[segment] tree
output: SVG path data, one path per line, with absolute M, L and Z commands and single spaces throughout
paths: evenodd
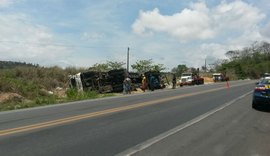
M 131 65 L 132 69 L 134 69 L 140 74 L 142 74 L 148 71 L 161 71 L 165 69 L 164 65 L 162 64 L 153 64 L 153 63 L 152 59 L 148 59 L 150 60 L 140 60 L 135 63 L 136 64 Z
M 132 69 L 138 70 L 136 71 L 141 74 L 146 72 L 150 70 L 151 70 L 152 59 L 151 61 L 151 59 L 149 60 L 140 60 L 135 63 L 136 64 L 131 65 Z
M 202 71 L 207 71 L 207 67 L 205 66 L 201 66 Z
M 118 69 L 123 69 L 123 65 L 127 64 L 123 62 L 111 61 L 107 61 L 107 66 L 108 64 L 109 69 L 113 70 Z
M 239 57 L 240 52 L 237 50 L 233 51 L 230 51 L 226 52 L 225 56 L 226 55 L 231 61 L 238 59 L 236 58 L 240 58 Z
M 90 70 L 100 72 L 107 72 L 111 70 L 119 69 L 123 69 L 123 65 L 125 65 L 125 63 L 123 62 L 111 61 L 107 61 L 107 63 L 97 63 L 93 65 L 93 66 L 88 69 Z
M 186 72 L 188 68 L 187 67 L 186 65 L 182 64 L 183 65 L 179 65 L 171 70 L 171 72 L 175 73 L 177 77 L 178 76 L 181 76 L 182 74 L 182 73 Z
M 253 78 L 259 78 L 262 73 L 270 72 L 270 44 L 266 42 L 255 42 L 251 45 L 252 46 L 246 47 L 240 50 L 236 50 L 228 51 L 225 55 L 230 59 L 224 62 L 217 66 L 216 70 L 219 71 L 225 71 L 223 70 L 229 71 L 233 71 L 233 76 L 237 76 L 239 78 L 248 78 L 246 77 Z
M 151 70 L 154 71 L 161 71 L 166 69 L 163 64 L 156 64 L 158 65 L 153 65 Z
M 90 70 L 98 72 L 105 72 L 109 71 L 109 67 L 108 64 L 100 63 L 102 64 L 97 63 L 95 64 L 91 67 L 88 69 Z

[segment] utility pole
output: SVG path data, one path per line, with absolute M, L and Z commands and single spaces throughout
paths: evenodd
M 206 58 L 205 60 L 205 74 L 207 70 L 206 67 Z
M 129 72 L 129 52 L 130 48 L 128 46 L 127 53 L 127 72 Z

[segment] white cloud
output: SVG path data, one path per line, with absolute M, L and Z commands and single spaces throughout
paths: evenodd
M 266 15 L 263 13 L 256 7 L 240 0 L 230 2 L 222 1 L 218 6 L 208 7 L 204 1 L 190 4 L 189 8 L 185 8 L 181 11 L 171 15 L 162 15 L 158 9 L 155 9 L 151 11 L 141 11 L 138 17 L 132 25 L 133 32 L 137 34 L 141 37 L 148 38 L 142 35 L 151 33 L 153 39 L 158 36 L 163 35 L 169 36 L 185 44 L 180 44 L 180 47 L 175 45 L 175 50 L 180 50 L 179 54 L 169 52 L 166 56 L 164 63 L 170 67 L 174 67 L 178 64 L 186 64 L 189 66 L 200 67 L 204 64 L 205 58 L 210 63 L 216 60 L 225 58 L 225 53 L 230 50 L 242 49 L 244 47 L 248 46 L 255 41 L 260 41 L 270 37 L 270 21 L 262 30 L 260 27 Z M 154 53 L 160 54 L 162 52 L 158 48 L 160 43 L 157 43 L 156 48 Z M 167 38 L 163 40 L 166 42 Z
M 3 7 L 1 8 L 6 7 L 7 7 L 11 5 L 12 3 L 13 5 L 13 0 L 0 0 L 0 8 Z
M 230 34 L 235 31 L 241 35 L 248 35 L 248 37 L 255 35 L 257 39 L 259 34 L 254 33 L 254 31 L 258 31 L 258 23 L 266 16 L 262 13 L 255 7 L 242 1 L 235 1 L 230 3 L 224 2 L 213 8 L 208 8 L 204 2 L 192 3 L 189 8 L 184 8 L 181 12 L 168 16 L 160 14 L 159 10 L 155 9 L 152 11 L 141 11 L 138 18 L 132 26 L 134 32 L 141 35 L 146 33 L 153 32 L 165 32 L 181 41 L 203 40 L 208 39 L 213 39 L 222 36 L 232 35 Z
M 212 17 L 215 24 L 214 23 L 213 27 L 217 27 L 220 31 L 224 30 L 228 31 L 232 29 L 245 33 L 247 31 L 251 31 L 258 28 L 259 21 L 260 22 L 266 16 L 262 13 L 261 13 L 259 9 L 251 5 L 241 1 L 237 1 L 230 3 L 222 2 L 220 5 L 213 9 Z
M 128 10 L 126 15 L 119 10 L 128 8 L 121 8 L 117 4 L 110 1 L 101 1 L 94 5 L 89 2 L 86 3 L 85 8 L 78 8 L 78 12 L 73 12 L 77 20 L 64 16 L 65 11 L 70 11 L 70 8 L 61 5 L 62 12 L 59 12 L 59 21 L 53 19 L 42 12 L 38 15 L 33 15 L 20 5 L 15 5 L 11 10 L 4 8 L 5 11 L 0 13 L 0 51 L 1 59 L 31 62 L 43 65 L 78 66 L 88 66 L 98 63 L 106 62 L 106 60 L 126 61 L 126 48 L 130 46 L 130 64 L 134 63 L 138 60 L 143 59 L 152 59 L 156 63 L 161 63 L 170 68 L 177 66 L 179 64 L 187 64 L 188 66 L 201 67 L 204 63 L 205 58 L 212 60 L 224 58 L 224 53 L 229 50 L 241 49 L 256 40 L 270 39 L 270 22 L 264 21 L 266 15 L 261 12 L 262 7 L 258 8 L 251 4 L 240 0 L 233 1 L 229 0 L 225 0 L 215 6 L 206 5 L 212 2 L 206 3 L 202 0 L 197 0 L 200 2 L 192 3 L 186 8 L 172 14 L 162 14 L 162 9 L 157 8 L 152 10 L 140 11 L 137 19 L 135 19 L 132 26 L 133 32 L 140 35 L 129 34 L 126 24 L 130 24 L 130 20 L 133 16 L 134 10 Z M 0 0 L 0 9 L 4 7 L 9 7 L 17 1 L 11 0 Z M 155 5 L 151 2 L 140 1 L 133 4 L 139 5 L 133 8 L 145 7 L 148 4 Z M 72 46 L 56 46 L 66 41 Z M 31 6 L 28 1 L 23 1 L 22 6 Z M 55 4 L 51 1 L 48 1 L 48 6 Z M 40 23 L 44 23 L 48 26 L 41 25 Z M 51 21 L 55 21 L 55 23 L 47 23 Z M 259 27 L 266 23 L 263 28 Z M 39 24 L 33 22 L 34 21 L 40 22 Z M 257 6 L 257 1 L 253 3 Z M 267 2 L 268 0 L 260 0 Z
M 201 51 L 205 54 L 201 56 L 205 58 L 225 59 L 226 58 L 224 54 L 228 51 L 234 49 L 232 50 L 242 49 L 244 46 L 237 44 L 238 43 L 233 44 L 225 45 L 227 44 L 210 43 L 208 44 L 203 44 L 199 47 L 200 51 Z
M 42 65 L 48 65 L 57 64 L 59 58 L 65 58 L 68 54 L 68 50 L 65 48 L 54 44 L 55 39 L 53 34 L 49 30 L 49 29 L 43 26 L 32 23 L 30 19 L 26 15 L 22 14 L 0 14 L 0 35 L 1 33 L 0 40 L 1 41 L 0 48 L 0 54 L 2 59 L 9 60 L 23 61 L 27 61 L 35 63 L 38 63 Z
M 210 24 L 211 20 L 207 15 L 208 9 L 201 3 L 195 4 L 192 6 L 198 10 L 184 9 L 181 13 L 177 13 L 171 16 L 166 16 L 160 14 L 157 8 L 152 11 L 145 12 L 141 11 L 139 17 L 132 26 L 135 33 L 140 34 L 148 33 L 153 31 L 160 32 L 165 32 L 177 38 L 182 41 L 194 39 L 206 39 L 214 37 L 214 32 L 210 28 Z

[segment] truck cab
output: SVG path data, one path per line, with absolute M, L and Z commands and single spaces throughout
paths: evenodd
M 191 73 L 184 73 L 181 75 L 180 82 L 180 86 L 187 85 L 192 85 L 193 79 L 193 74 Z
M 204 84 L 204 79 L 197 74 L 199 73 L 183 73 L 181 76 L 180 81 L 180 85 L 181 87 L 185 85 L 200 85 Z

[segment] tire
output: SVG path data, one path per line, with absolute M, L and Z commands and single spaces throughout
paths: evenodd
M 252 101 L 252 107 L 253 109 L 257 109 L 257 105 L 256 105 L 255 101 Z

